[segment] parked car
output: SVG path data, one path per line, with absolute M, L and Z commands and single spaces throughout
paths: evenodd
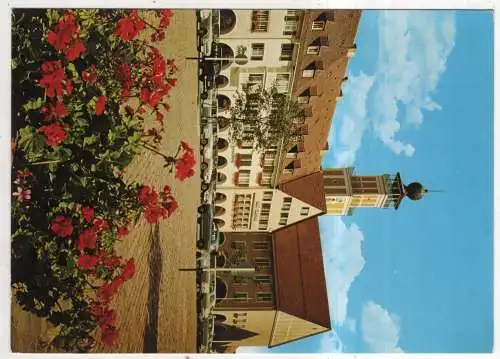
M 217 148 L 218 136 L 218 126 L 216 121 L 203 125 L 200 137 L 200 144 L 202 161 L 200 165 L 200 176 L 202 180 L 201 189 L 202 192 L 207 191 L 211 183 L 215 181 L 217 176 L 216 166 L 218 159 L 218 152 Z
M 202 204 L 209 204 L 214 202 L 215 198 L 216 187 L 217 179 L 217 172 L 214 168 L 211 180 L 207 187 L 204 183 L 202 183 L 201 188 L 201 193 L 200 195 Z
M 199 216 L 198 219 L 198 233 L 196 245 L 197 249 L 203 249 L 210 241 L 214 227 L 214 208 L 212 204 L 203 204 L 198 207 Z
M 210 318 L 205 319 L 202 323 L 202 330 L 200 350 L 201 353 L 207 353 L 210 351 L 215 331 L 215 317 L 213 316 L 208 317 Z

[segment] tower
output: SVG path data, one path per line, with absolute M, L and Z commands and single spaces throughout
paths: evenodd
M 351 215 L 353 210 L 357 208 L 393 208 L 397 210 L 402 200 L 405 196 L 412 200 L 418 200 L 424 197 L 427 191 L 420 183 L 416 182 L 410 183 L 407 187 L 403 183 L 399 173 L 392 175 L 386 174 L 375 176 L 359 176 L 354 173 L 354 168 L 350 167 L 349 168 L 329 169 L 323 169 L 323 177 L 325 193 L 326 206 L 328 215 Z

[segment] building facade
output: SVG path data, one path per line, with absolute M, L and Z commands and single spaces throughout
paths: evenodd
M 271 218 L 279 206 L 278 200 L 272 201 L 272 210 L 265 204 L 261 211 L 253 205 L 263 203 L 264 194 L 273 191 L 273 198 L 280 199 L 287 195 L 275 190 L 277 185 L 320 170 L 321 157 L 328 149 L 327 139 L 336 102 L 341 96 L 340 86 L 346 81 L 345 71 L 349 60 L 355 53 L 354 39 L 361 12 L 357 10 L 220 10 L 219 57 L 228 59 L 216 81 L 218 85 L 218 106 L 217 113 L 219 126 L 217 191 L 221 200 L 217 203 L 216 217 L 221 231 L 272 231 L 317 214 L 318 207 L 309 209 L 309 214 L 304 217 L 307 205 L 294 200 L 287 214 L 280 213 L 288 217 Z M 231 137 L 229 124 L 230 110 L 235 94 L 245 84 L 258 84 L 268 87 L 276 82 L 280 92 L 288 93 L 303 106 L 305 122 L 300 129 L 299 141 L 286 148 L 276 147 L 257 152 L 252 141 L 234 142 Z M 244 204 L 239 203 L 243 197 Z

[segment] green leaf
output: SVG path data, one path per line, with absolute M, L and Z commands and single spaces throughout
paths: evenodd
M 20 129 L 18 133 L 19 138 L 17 143 L 20 149 L 29 155 L 34 155 L 34 157 L 39 157 L 41 152 L 44 150 L 44 136 L 36 131 L 33 126 L 27 126 Z
M 109 129 L 108 135 L 108 139 L 110 142 L 114 142 L 115 138 L 116 140 L 116 135 L 114 131 L 110 130 Z
M 34 99 L 32 99 L 25 104 L 23 105 L 23 109 L 27 112 L 31 110 L 39 109 L 41 107 L 42 103 L 42 98 L 38 97 L 40 98 Z
M 74 64 L 70 62 L 67 66 L 67 70 L 69 71 L 70 75 L 70 76 L 73 81 L 74 82 L 78 83 L 80 79 L 80 77 L 76 68 Z
M 94 135 L 92 135 L 84 138 L 83 145 L 86 146 L 91 145 L 95 143 L 96 143 L 97 139 L 98 138 Z

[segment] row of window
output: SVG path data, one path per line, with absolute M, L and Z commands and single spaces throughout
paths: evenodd
M 251 43 L 251 61 L 262 61 L 264 57 L 265 43 Z M 280 61 L 291 61 L 292 59 L 294 49 L 295 45 L 292 43 L 285 43 L 281 45 Z
M 259 292 L 255 294 L 255 300 L 258 301 L 265 302 L 269 302 L 273 300 L 273 294 L 269 292 Z M 246 300 L 250 299 L 248 295 L 248 292 L 235 292 L 233 295 L 233 299 L 242 300 Z
M 251 32 L 269 32 L 270 14 L 270 10 L 253 10 L 251 17 Z M 288 10 L 287 14 L 284 18 L 284 26 L 283 35 L 288 36 L 295 36 L 298 28 L 298 20 L 299 22 L 298 10 Z M 311 29 L 314 31 L 322 31 L 325 29 L 327 16 L 323 13 L 315 19 L 312 23 Z

